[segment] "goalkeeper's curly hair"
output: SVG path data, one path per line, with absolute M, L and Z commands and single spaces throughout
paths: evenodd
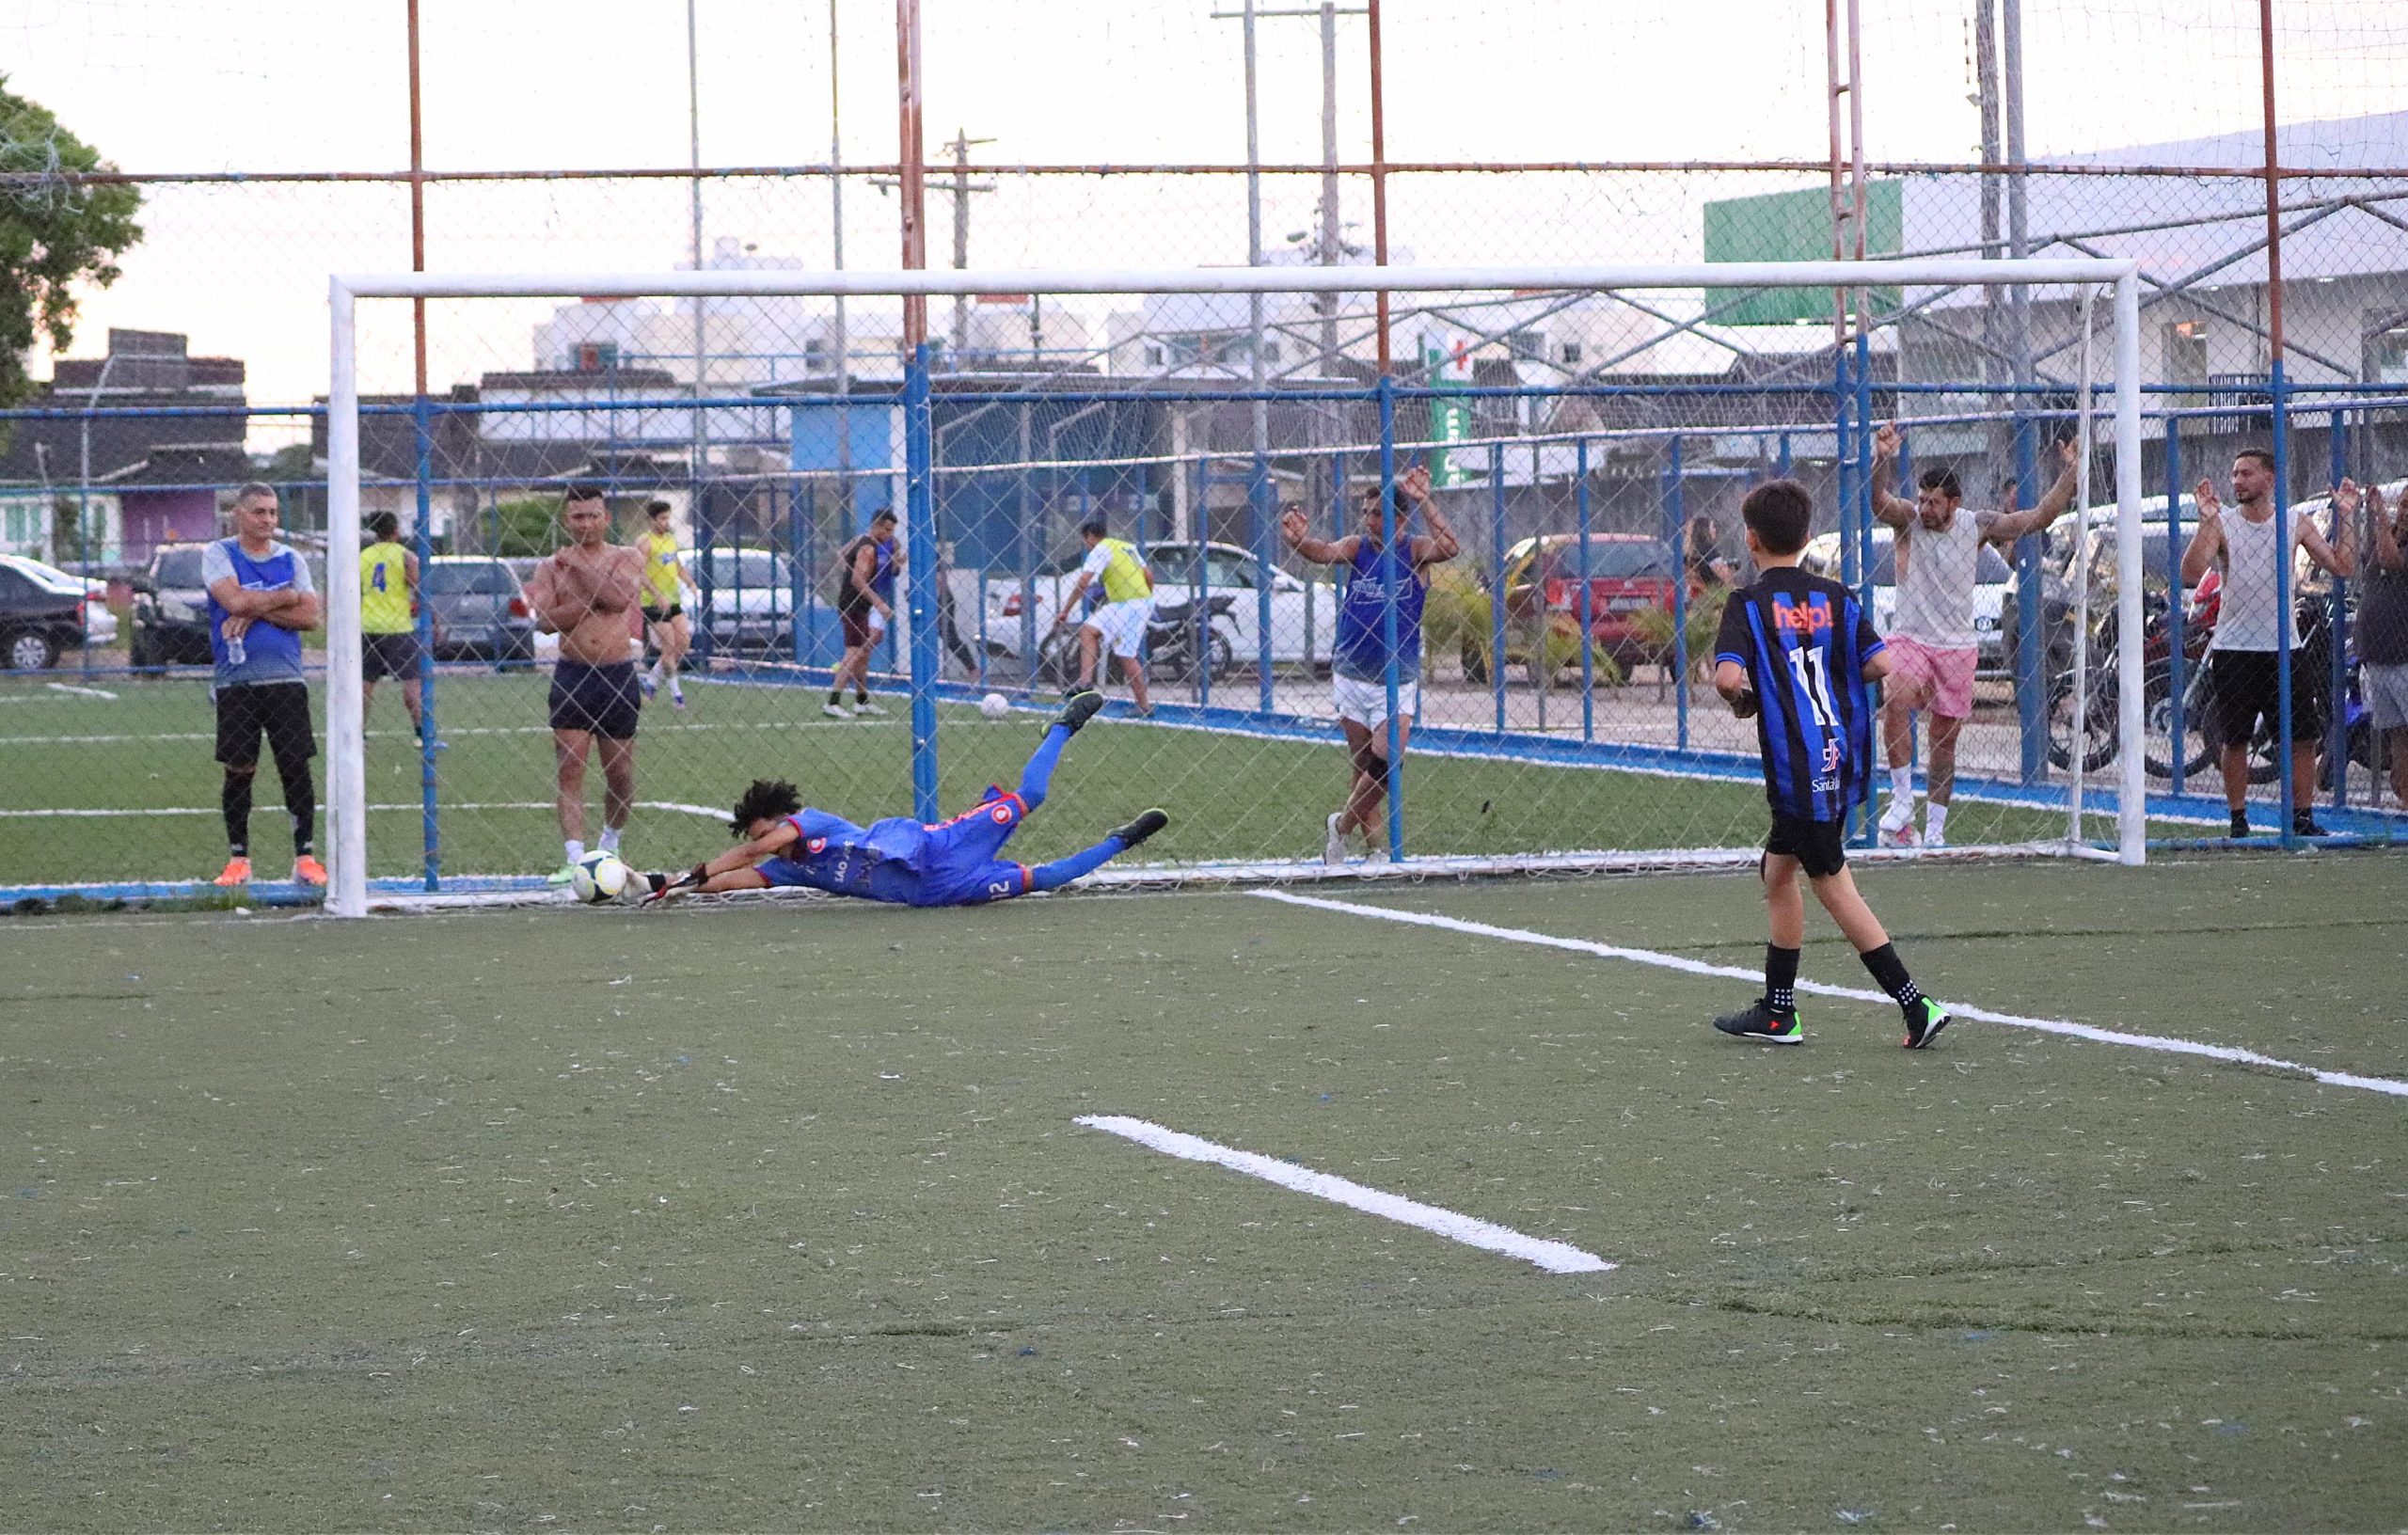
M 752 824 L 763 819 L 780 819 L 801 811 L 802 803 L 798 788 L 788 781 L 754 780 L 733 807 L 730 833 L 739 839 L 746 838 Z

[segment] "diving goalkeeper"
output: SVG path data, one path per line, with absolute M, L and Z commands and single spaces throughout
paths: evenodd
M 743 844 L 679 876 L 645 875 L 647 904 L 685 893 L 708 894 L 775 887 L 807 887 L 841 895 L 922 907 L 971 905 L 1057 889 L 1078 879 L 1164 829 L 1169 817 L 1153 808 L 1085 850 L 1036 867 L 999 859 L 1001 849 L 1026 816 L 1044 802 L 1062 747 L 1103 706 L 1102 695 L 1090 689 L 1071 696 L 1025 767 L 1014 793 L 991 784 L 976 808 L 933 827 L 905 817 L 882 818 L 865 829 L 832 814 L 802 806 L 797 787 L 784 781 L 753 781 L 734 808 L 730 830 Z

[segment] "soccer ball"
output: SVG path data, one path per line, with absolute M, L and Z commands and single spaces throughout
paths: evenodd
M 579 901 L 589 904 L 601 904 L 617 899 L 627 887 L 631 878 L 629 868 L 614 854 L 604 850 L 587 854 L 577 862 L 571 881 L 573 891 Z
M 979 710 L 984 718 L 990 720 L 1002 720 L 1010 714 L 1010 706 L 1007 699 L 1000 692 L 989 692 L 980 700 Z

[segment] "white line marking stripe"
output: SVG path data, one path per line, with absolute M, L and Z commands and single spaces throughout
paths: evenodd
M 1617 1264 L 1566 1243 L 1531 1237 L 1513 1229 L 1382 1191 L 1262 1154 L 1239 1150 L 1140 1119 L 1123 1116 L 1079 1116 L 1074 1123 L 1114 1134 L 1177 1158 L 1220 1165 L 1294 1191 L 1429 1231 L 1450 1240 L 1527 1261 L 1550 1274 L 1599 1273 L 1613 1270 Z
M 100 688 L 55 682 L 51 682 L 45 685 L 49 690 L 64 694 L 97 698 L 114 701 L 119 696 L 115 692 Z
M 658 740 L 660 729 L 678 734 L 713 731 L 844 730 L 869 731 L 895 721 L 846 721 L 820 720 L 816 720 L 716 721 L 680 721 L 665 725 L 644 739 Z M 178 733 L 70 735 L 0 736 L 0 747 L 214 741 L 214 732 L 182 732 Z M 549 726 L 446 728 L 438 725 L 438 733 L 445 740 L 482 736 L 550 736 Z M 365 733 L 368 740 L 406 739 L 398 730 L 372 730 Z
M 169 807 L 114 809 L 64 808 L 60 809 L 0 809 L 0 818 L 19 819 L 61 817 L 105 818 L 146 816 L 212 816 L 221 815 L 219 807 Z M 461 802 L 438 801 L 438 810 L 447 812 L 547 811 L 555 808 L 554 800 L 509 802 Z M 639 800 L 636 807 L 724 819 L 727 810 L 674 801 Z M 420 812 L 424 808 L 420 801 L 370 804 L 365 808 L 372 813 Z
M 1641 963 L 1697 975 L 1761 982 L 1761 971 L 1709 963 L 1667 954 L 1425 913 L 1368 906 L 1274 890 L 1256 890 L 1251 895 L 1293 905 Z M 2098 1042 L 2276 1068 L 2307 1076 L 2321 1083 L 2408 1099 L 2408 1081 L 2324 1070 L 2244 1049 L 2174 1037 L 2114 1031 L 2074 1021 L 2006 1013 L 1965 1005 L 1949 1004 L 1953 1019 L 1988 1021 Z M 1797 990 L 1893 1006 L 1890 997 L 1876 990 L 1799 980 Z

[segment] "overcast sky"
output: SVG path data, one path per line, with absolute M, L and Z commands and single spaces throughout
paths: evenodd
M 1388 152 L 1396 160 L 1818 158 L 1824 150 L 1822 5 L 1809 0 L 1388 0 L 1385 11 Z M 122 168 L 150 171 L 379 169 L 407 163 L 403 0 L 10 0 L 0 11 L 0 52 L 14 89 L 41 102 Z M 1244 153 L 1240 25 L 1211 16 L 1216 0 L 925 0 L 926 117 L 932 143 L 960 126 L 997 141 L 974 152 L 987 163 L 1239 161 Z M 675 166 L 688 160 L 686 5 L 670 0 L 421 0 L 426 160 L 436 169 Z M 153 192 L 122 283 L 91 298 L 74 353 L 97 353 L 109 324 L 189 331 L 196 350 L 248 358 L 256 401 L 323 392 L 326 273 L 407 266 L 406 199 L 393 190 L 255 187 Z M 2247 129 L 2258 120 L 2255 0 L 2032 0 L 2025 8 L 2032 153 L 2042 156 Z M 1698 200 L 1805 183 L 1793 179 L 1399 183 L 1391 240 L 1421 259 L 1695 259 Z M 1009 181 L 973 210 L 974 262 L 1200 264 L 1244 260 L 1242 183 Z M 685 191 L 673 183 L 431 188 L 429 264 L 436 269 L 667 268 L 686 258 Z M 816 165 L 829 153 L 828 0 L 698 0 L 704 163 Z M 1866 144 L 1873 158 L 1960 160 L 1976 150 L 1969 0 L 1863 0 Z M 2279 85 L 2287 120 L 2408 108 L 2408 7 L 2392 0 L 2285 0 Z M 890 160 L 895 151 L 894 8 L 883 0 L 840 0 L 847 159 Z M 1320 55 L 1315 22 L 1259 21 L 1261 152 L 1272 162 L 1319 158 Z M 819 264 L 830 253 L 824 181 L 712 185 L 705 229 Z M 530 362 L 525 307 L 445 323 L 437 381 Z M 1365 22 L 1345 16 L 1339 29 L 1341 156 L 1368 157 Z M 846 203 L 850 265 L 895 264 L 893 201 L 856 184 Z M 1302 178 L 1266 189 L 1269 241 L 1308 223 L 1317 188 Z M 932 259 L 947 260 L 950 216 L 932 209 Z M 401 356 L 392 332 L 377 332 L 381 367 Z M 1347 216 L 1369 218 L 1357 185 Z

